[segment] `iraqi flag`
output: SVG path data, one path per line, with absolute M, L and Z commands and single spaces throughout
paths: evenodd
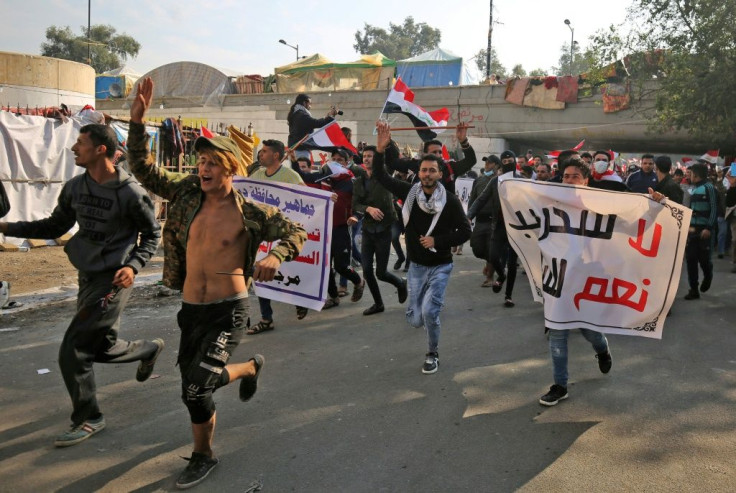
M 700 159 L 704 160 L 711 164 L 713 164 L 717 163 L 719 154 L 719 150 L 709 150 L 698 159 Z
M 562 151 L 560 150 L 555 150 L 553 151 L 549 151 L 546 157 L 550 159 L 557 159 Z M 579 151 L 583 146 L 585 142 L 585 139 L 584 139 L 574 147 L 573 146 L 572 150 Z
M 356 155 L 359 154 L 357 150 L 344 135 L 339 124 L 334 121 L 316 130 L 311 134 L 298 146 L 305 149 L 318 149 L 322 150 L 333 151 L 338 148 L 344 149 Z
M 411 121 L 415 127 L 426 127 L 447 126 L 450 114 L 446 107 L 432 112 L 428 112 L 420 106 L 414 103 L 414 93 L 403 82 L 399 76 L 386 101 L 383 112 L 388 114 L 393 113 L 401 113 L 407 116 Z M 428 129 L 416 130 L 421 139 L 425 142 L 436 138 L 437 133 Z

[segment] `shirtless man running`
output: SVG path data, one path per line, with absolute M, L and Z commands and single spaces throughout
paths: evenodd
M 154 83 L 148 77 L 138 84 L 136 98 L 130 109 L 129 162 L 132 171 L 146 188 L 169 201 L 168 218 L 163 232 L 165 249 L 164 285 L 182 291 L 183 304 L 177 318 L 181 333 L 178 361 L 182 379 L 182 398 L 190 414 L 194 445 L 189 463 L 176 482 L 178 489 L 190 488 L 203 481 L 218 462 L 212 449 L 216 420 L 215 404 L 211 395 L 216 389 L 240 379 L 240 400 L 247 401 L 254 395 L 264 358 L 257 354 L 244 363 L 228 363 L 245 330 L 249 307 L 245 274 L 254 266 L 254 281 L 271 281 L 282 262 L 294 259 L 306 240 L 306 231 L 282 215 L 276 208 L 247 201 L 233 186 L 233 174 L 246 175 L 246 165 L 235 142 L 226 137 L 198 138 L 195 143 L 198 159 L 198 175 L 173 173 L 156 166 L 150 154 L 143 120 L 152 100 Z M 253 264 L 261 241 L 280 241 L 266 257 Z M 222 275 L 217 272 L 226 272 L 233 275 Z

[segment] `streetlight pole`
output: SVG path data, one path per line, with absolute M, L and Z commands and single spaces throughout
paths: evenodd
M 87 61 L 90 66 L 91 64 L 91 0 L 88 0 L 88 29 L 87 34 L 88 54 Z
M 283 44 L 292 48 L 296 50 L 296 59 L 297 61 L 300 59 L 299 54 L 299 48 L 297 43 L 296 46 L 293 46 L 289 44 L 283 39 L 279 39 L 279 43 Z
M 571 31 L 570 55 L 569 66 L 569 75 L 572 75 L 573 63 L 573 59 L 574 53 L 573 55 L 574 43 L 574 29 L 571 25 L 569 19 L 565 19 L 564 22 L 568 27 Z

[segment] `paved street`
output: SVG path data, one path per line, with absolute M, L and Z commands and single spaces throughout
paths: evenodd
M 237 386 L 223 388 L 214 395 L 219 408 L 215 450 L 222 462 L 196 491 L 245 492 L 256 481 L 262 481 L 264 492 L 304 492 L 653 491 L 736 491 L 736 342 L 733 319 L 736 274 L 730 274 L 730 261 L 714 259 L 717 273 L 711 291 L 697 301 L 685 302 L 685 276 L 662 341 L 609 335 L 614 365 L 610 375 L 600 374 L 591 346 L 577 333 L 570 336 L 570 398 L 553 408 L 544 408 L 536 402 L 552 383 L 552 370 L 543 330 L 541 305 L 533 304 L 526 276 L 518 275 L 514 309 L 503 308 L 503 295 L 481 288 L 481 263 L 466 250 L 457 260 L 443 314 L 439 373 L 427 376 L 420 372 L 427 341 L 422 330 L 408 327 L 391 286 L 381 283 L 387 311 L 367 318 L 360 313 L 371 304 L 369 292 L 357 306 L 344 297 L 340 306 L 297 322 L 293 307 L 274 303 L 276 331 L 244 338 L 233 359 L 240 362 L 259 352 L 267 358 L 256 396 L 247 404 L 238 401 Z M 156 286 L 139 287 L 123 317 L 122 334 L 125 339 L 164 337 L 167 345 L 149 382 L 135 382 L 135 365 L 96 365 L 99 400 L 107 422 L 106 430 L 73 448 L 55 449 L 52 439 L 67 427 L 71 407 L 57 365 L 57 350 L 74 309 L 73 301 L 55 302 L 20 312 L 0 314 L 0 407 L 0 492 L 171 491 L 191 449 L 188 413 L 181 402 L 176 353 L 178 330 L 175 319 L 181 297 L 156 297 Z

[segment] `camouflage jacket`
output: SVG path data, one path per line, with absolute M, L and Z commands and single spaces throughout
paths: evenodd
M 173 289 L 182 290 L 186 274 L 186 250 L 189 228 L 201 206 L 203 198 L 199 177 L 191 174 L 170 172 L 156 165 L 149 151 L 148 137 L 144 125 L 131 122 L 128 138 L 128 161 L 131 171 L 143 186 L 155 194 L 169 201 L 167 220 L 163 230 L 164 251 L 165 257 L 163 276 L 163 284 Z M 259 246 L 264 241 L 280 241 L 269 251 L 283 262 L 293 260 L 301 250 L 307 238 L 305 229 L 287 218 L 276 208 L 247 200 L 238 191 L 234 190 L 236 202 L 242 213 L 242 226 L 250 236 L 243 264 L 244 272 L 251 272 Z

